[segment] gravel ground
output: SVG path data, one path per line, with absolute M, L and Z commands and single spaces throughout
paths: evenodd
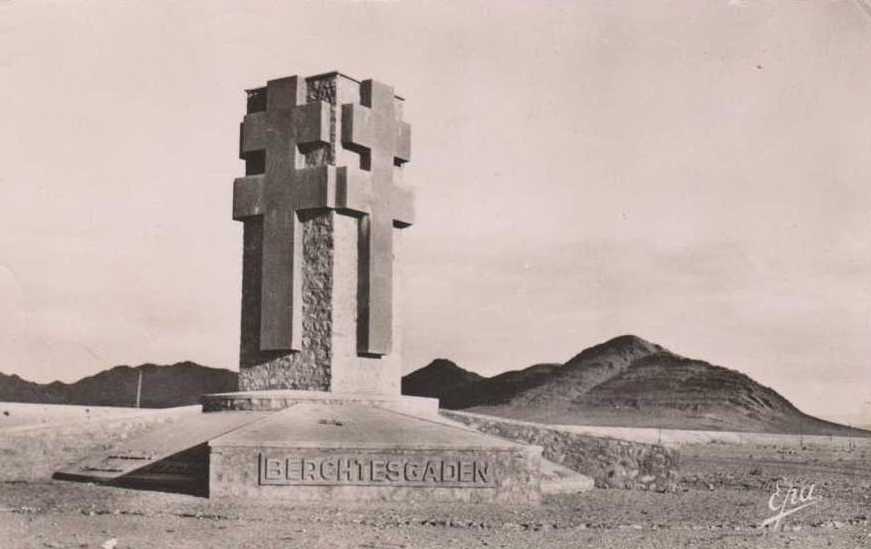
M 97 547 L 117 539 L 117 547 L 300 547 L 313 548 L 552 547 L 871 547 L 871 533 L 866 520 L 845 520 L 841 526 L 830 519 L 815 526 L 805 518 L 790 522 L 787 533 L 775 533 L 755 527 L 762 506 L 742 492 L 719 489 L 716 497 L 700 491 L 671 494 L 631 493 L 601 490 L 583 495 L 552 498 L 536 509 L 482 506 L 431 506 L 385 505 L 351 508 L 322 507 L 314 508 L 243 504 L 221 504 L 173 494 L 150 493 L 84 485 L 46 483 L 3 486 L 3 512 L 0 516 L 3 547 Z
M 47 404 L 13 403 L 0 402 L 0 431 L 12 428 L 32 427 L 90 421 L 97 421 L 108 418 L 121 418 L 148 415 L 162 412 L 160 410 L 116 407 L 88 406 Z

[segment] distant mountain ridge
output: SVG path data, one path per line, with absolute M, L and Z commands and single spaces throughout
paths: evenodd
M 0 401 L 57 404 L 70 404 L 100 406 L 135 406 L 139 372 L 143 372 L 141 406 L 147 408 L 160 408 L 198 404 L 200 395 L 209 393 L 237 391 L 237 373 L 229 370 L 208 367 L 186 361 L 168 365 L 145 364 L 134 367 L 123 365 L 111 368 L 69 384 L 56 381 L 45 385 L 24 380 L 18 376 L 0 373 Z
M 442 407 L 545 423 L 820 434 L 871 435 L 866 431 L 861 431 L 806 415 L 780 394 L 737 371 L 679 355 L 663 347 L 632 335 L 621 336 L 582 351 L 564 363 L 544 363 L 486 378 L 466 370 L 447 359 L 439 359 L 402 378 L 402 394 L 440 398 Z M 143 372 L 142 407 L 157 408 L 197 404 L 202 394 L 237 391 L 237 372 L 203 366 L 190 361 L 167 365 L 117 366 L 69 384 L 58 382 L 40 384 L 0 373 L 0 401 L 101 406 L 135 406 L 139 372 Z
M 463 376 L 453 363 L 451 379 L 469 379 L 463 383 L 452 382 L 449 389 L 439 385 L 438 365 L 428 365 L 431 386 L 403 384 L 403 393 L 418 396 L 439 396 L 442 407 L 545 423 L 568 424 L 818 434 L 871 434 L 804 414 L 777 392 L 756 382 L 743 373 L 678 355 L 661 346 L 633 335 L 623 335 L 584 350 L 563 364 L 537 364 L 528 368 L 479 379 Z

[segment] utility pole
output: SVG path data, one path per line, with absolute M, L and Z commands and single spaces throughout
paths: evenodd
M 800 422 L 799 424 L 800 436 L 799 441 L 800 447 L 803 451 L 804 447 L 803 428 L 803 426 Z
M 140 409 L 141 399 L 142 377 L 142 370 L 139 370 L 136 398 L 136 407 Z
M 848 449 L 851 453 L 854 449 L 853 442 L 853 430 L 852 432 L 853 427 L 852 424 L 848 423 L 848 427 L 850 428 L 847 434 L 848 440 Z

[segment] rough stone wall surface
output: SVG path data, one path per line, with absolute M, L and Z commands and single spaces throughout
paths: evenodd
M 336 99 L 337 75 L 329 75 L 322 78 L 308 79 L 306 83 L 307 87 L 307 103 L 322 101 L 330 104 L 330 142 L 313 147 L 303 152 L 306 167 L 326 165 L 335 165 L 335 160 L 337 117 Z
M 485 433 L 516 441 L 542 446 L 544 458 L 593 478 L 596 487 L 668 491 L 675 491 L 678 479 L 679 455 L 676 450 L 657 445 L 573 433 L 550 426 L 475 414 L 443 410 L 441 414 L 450 419 L 461 422 Z
M 243 271 L 242 335 L 239 383 L 240 390 L 292 389 L 329 391 L 331 378 L 332 340 L 333 231 L 335 212 L 307 212 L 300 216 L 303 230 L 302 302 L 302 350 L 295 353 L 259 350 L 260 316 L 260 276 L 262 249 L 262 235 L 256 222 L 249 222 L 245 225 Z

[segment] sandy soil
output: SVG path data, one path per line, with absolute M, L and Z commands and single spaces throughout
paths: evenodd
M 130 417 L 158 412 L 157 410 L 117 407 L 85 406 L 45 404 L 12 403 L 0 402 L 0 434 L 4 430 L 10 428 L 37 427 L 65 424 L 84 421 L 97 421 L 109 418 L 115 418 Z
M 536 507 L 400 504 L 360 505 L 352 508 L 327 505 L 293 506 L 264 503 L 214 501 L 186 495 L 133 490 L 36 478 L 18 462 L 29 459 L 19 452 L 0 455 L 3 470 L 0 485 L 0 548 L 36 547 L 237 547 L 374 548 L 495 547 L 513 548 L 586 547 L 649 548 L 696 547 L 817 547 L 871 548 L 871 449 L 842 447 L 785 447 L 774 444 L 746 444 L 705 443 L 682 446 L 682 482 L 676 494 L 597 489 L 584 494 L 550 497 Z M 784 518 L 781 533 L 758 527 L 772 513 L 767 506 L 771 492 L 784 477 L 815 486 L 816 504 Z M 104 444 L 102 431 L 88 440 L 79 437 L 77 449 Z M 55 451 L 70 451 L 71 439 L 64 439 L 65 447 Z M 31 457 L 58 459 L 57 455 Z

